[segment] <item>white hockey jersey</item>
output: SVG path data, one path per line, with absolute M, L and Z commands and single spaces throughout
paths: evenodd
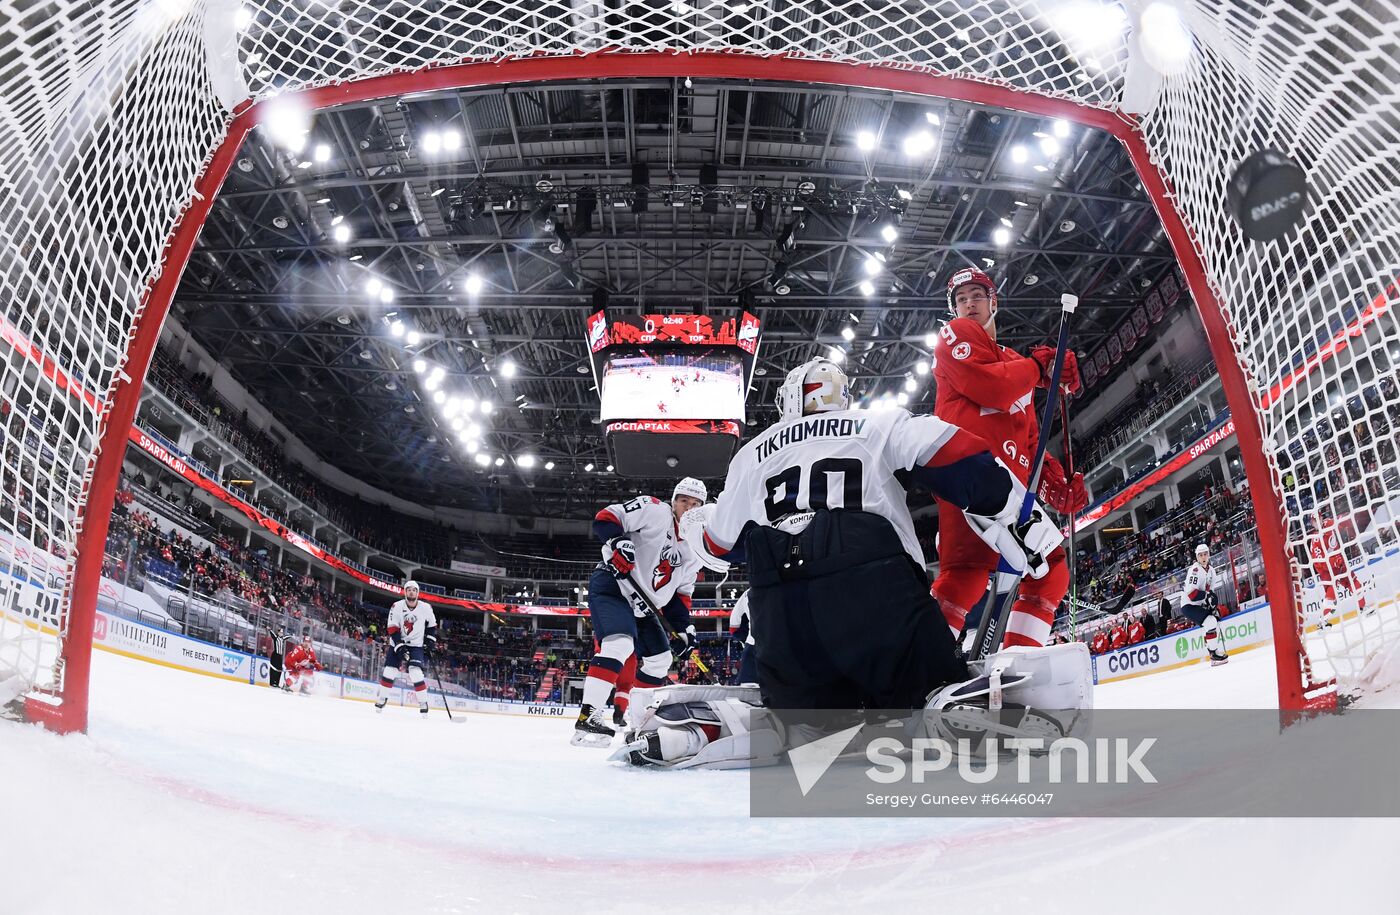
M 397 635 L 402 642 L 412 647 L 423 647 L 427 628 L 436 626 L 437 622 L 432 606 L 419 597 L 412 609 L 408 607 L 406 600 L 400 599 L 392 605 L 389 612 L 387 632 L 391 637 Z
M 1181 597 L 1181 605 L 1204 605 L 1206 591 L 1217 592 L 1215 596 L 1220 597 L 1219 590 L 1224 585 L 1221 573 L 1215 569 L 1202 566 L 1194 560 L 1187 569 Z
M 608 505 L 596 515 L 597 520 L 616 521 L 635 544 L 636 567 L 633 573 L 633 580 L 640 585 L 657 609 L 662 609 L 679 593 L 688 607 L 701 565 L 695 553 L 679 534 L 673 510 L 670 505 L 651 496 L 639 496 L 625 502 Z M 608 557 L 608 548 L 605 543 L 602 550 L 605 561 Z
M 724 488 L 705 533 L 713 545 L 724 552 L 732 549 L 748 522 L 771 526 L 791 513 L 825 508 L 863 510 L 883 517 L 893 525 L 908 555 L 923 569 L 925 562 L 906 504 L 906 490 L 894 474 L 928 464 L 958 429 L 934 416 L 913 417 L 907 410 L 897 408 L 879 412 L 850 410 L 821 413 L 779 422 L 747 443 L 731 460 Z

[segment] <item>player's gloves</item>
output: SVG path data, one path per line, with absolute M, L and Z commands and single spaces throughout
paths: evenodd
M 674 658 L 679 661 L 686 659 L 694 650 L 696 637 L 696 627 L 692 624 L 683 631 L 676 634 L 670 641 L 670 650 Z
M 1072 479 L 1067 479 L 1062 465 L 1051 455 L 1047 453 L 1044 457 L 1040 487 L 1038 496 L 1041 501 L 1062 514 L 1077 513 L 1088 506 L 1088 497 L 1082 473 L 1075 473 Z
M 1060 381 L 1062 388 L 1072 395 L 1080 390 L 1082 384 L 1077 363 L 1077 356 L 1070 348 L 1066 353 Z M 1038 387 L 1048 387 L 1054 363 L 1056 348 L 1044 345 L 1033 347 L 1029 356 L 1041 366 L 1041 377 Z
M 1214 591 L 1207 591 L 1204 601 L 1204 604 L 1207 609 L 1214 612 L 1218 607 L 1218 598 Z
M 614 577 L 621 579 L 627 579 L 635 567 L 636 563 L 635 545 L 629 537 L 622 535 L 611 539 L 607 544 L 609 551 L 607 562 Z
M 425 634 L 424 647 L 425 651 L 432 651 L 436 649 L 438 641 L 436 634 L 431 629 Z

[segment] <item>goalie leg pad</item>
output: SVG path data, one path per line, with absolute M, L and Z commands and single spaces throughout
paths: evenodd
M 628 742 L 610 758 L 636 765 L 680 769 L 687 768 L 731 769 L 777 764 L 782 751 L 782 735 L 766 727 L 750 732 L 751 714 L 758 703 L 758 689 L 747 687 L 684 686 L 658 690 L 652 704 L 643 712 L 638 729 L 628 735 Z
M 1087 645 L 1079 642 L 1038 648 L 1012 648 L 1001 651 L 971 665 L 974 679 L 947 686 L 933 693 L 926 706 L 924 733 L 953 741 L 984 736 L 1052 739 L 1087 731 L 1093 696 L 1092 669 Z

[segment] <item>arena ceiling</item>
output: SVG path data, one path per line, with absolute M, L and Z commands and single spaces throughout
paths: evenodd
M 774 387 L 791 365 L 838 347 L 862 400 L 904 393 L 912 409 L 931 406 L 927 338 L 943 319 L 945 278 L 964 264 L 986 268 L 1001 286 L 1000 341 L 1016 348 L 1054 340 L 1061 292 L 1080 295 L 1074 348 L 1092 352 L 1175 262 L 1155 213 L 1118 142 L 1097 131 L 1010 111 L 854 88 L 706 80 L 638 79 L 440 91 L 339 107 L 304 121 L 284 111 L 249 136 L 210 216 L 174 302 L 174 314 L 239 381 L 325 459 L 367 482 L 415 501 L 537 516 L 580 517 L 620 490 L 661 489 L 663 481 L 622 481 L 608 472 L 583 324 L 599 303 L 623 312 L 755 310 L 766 326 L 748 416 L 759 428 L 775 420 Z M 454 424 L 478 433 L 471 452 Z

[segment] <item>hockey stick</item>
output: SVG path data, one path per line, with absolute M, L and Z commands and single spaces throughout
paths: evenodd
M 1048 429 L 1055 412 L 1070 331 L 1069 320 L 1078 304 L 1077 296 L 1065 293 L 1061 297 L 1061 321 L 1046 402 L 1041 419 L 1041 431 L 1022 505 L 1018 517 L 1018 524 L 1026 524 L 1035 502 L 1048 441 Z M 1000 572 L 1000 561 L 991 574 L 991 593 L 974 638 L 973 660 L 980 659 L 999 648 L 1002 638 L 1002 609 L 1013 605 L 1025 570 L 1016 574 L 1005 601 L 999 599 L 996 585 Z
M 679 634 L 675 631 L 670 622 L 649 597 L 640 587 L 630 571 L 625 579 L 618 579 L 620 585 L 625 583 L 631 592 L 644 604 L 644 608 L 649 612 L 661 623 L 663 630 L 670 639 L 679 638 Z M 714 678 L 709 668 L 700 657 L 694 655 L 694 649 L 692 649 L 692 658 L 702 674 Z
M 1077 590 L 1075 540 L 1075 525 L 1076 521 L 1073 498 L 1073 486 L 1074 468 L 1069 421 L 1068 394 L 1061 401 L 1062 438 L 1065 460 L 1065 474 L 1070 487 L 1071 509 L 1068 514 L 1067 541 L 1066 549 L 1069 578 L 1069 615 L 1071 640 L 1077 635 Z
M 430 674 L 437 683 L 440 695 L 446 712 L 449 719 L 452 723 L 466 723 L 466 719 L 457 719 L 454 717 L 447 699 L 443 682 L 436 672 L 435 666 L 431 652 L 425 650 L 424 654 L 426 659 Z

